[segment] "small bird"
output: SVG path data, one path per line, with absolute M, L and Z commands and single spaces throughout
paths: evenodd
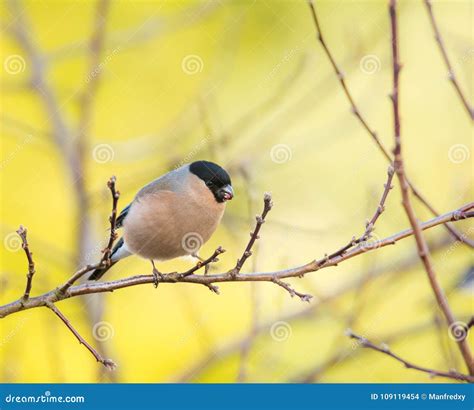
M 171 171 L 143 187 L 128 206 L 117 216 L 116 227 L 123 228 L 123 235 L 112 250 L 110 266 L 95 269 L 89 277 L 89 280 L 99 280 L 110 267 L 122 259 L 134 254 L 151 261 L 156 285 L 162 274 L 156 269 L 154 261 L 164 261 L 187 255 L 200 259 L 197 253 L 201 246 L 208 241 L 216 229 L 223 215 L 227 201 L 233 199 L 234 193 L 229 174 L 220 166 L 212 162 L 200 160 Z

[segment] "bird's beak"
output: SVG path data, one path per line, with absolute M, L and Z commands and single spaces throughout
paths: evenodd
M 226 201 L 233 199 L 234 193 L 233 189 L 231 185 L 227 185 L 221 188 L 221 190 L 223 195 L 223 199 Z

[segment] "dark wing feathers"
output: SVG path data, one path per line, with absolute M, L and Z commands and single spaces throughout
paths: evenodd
M 101 278 L 117 261 L 113 261 L 110 265 L 102 268 L 96 268 L 88 278 L 90 280 L 97 280 Z M 130 203 L 128 206 L 123 209 L 117 218 L 116 223 L 116 228 L 122 228 L 123 222 L 127 215 L 131 205 Z M 124 241 L 122 236 L 116 243 L 112 250 L 111 257 L 124 245 Z
M 117 261 L 118 260 L 114 260 L 109 266 L 106 266 L 102 268 L 98 268 L 94 270 L 88 278 L 88 280 L 97 280 L 101 278 Z M 123 246 L 124 242 L 123 237 L 118 240 L 118 241 L 115 245 L 112 251 L 111 256 L 111 257 Z
M 123 246 L 124 242 L 124 240 L 122 236 L 114 246 L 111 253 L 111 257 Z
M 119 228 L 123 226 L 123 222 L 125 219 L 130 209 L 131 205 L 130 203 L 128 206 L 123 209 L 117 218 L 116 223 L 116 227 Z

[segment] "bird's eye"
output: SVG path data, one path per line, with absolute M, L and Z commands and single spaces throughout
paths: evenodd
M 207 181 L 206 184 L 206 186 L 211 187 L 213 185 L 212 181 Z

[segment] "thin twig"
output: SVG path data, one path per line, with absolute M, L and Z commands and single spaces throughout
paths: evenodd
M 86 157 L 89 149 L 89 137 L 93 116 L 94 102 L 101 72 L 100 61 L 105 42 L 105 28 L 110 4 L 110 0 L 98 0 L 93 23 L 93 32 L 87 45 L 89 52 L 89 65 L 87 69 L 89 74 L 83 87 L 77 87 L 68 99 L 79 96 L 78 119 L 77 125 L 70 124 L 62 109 L 64 104 L 60 100 L 51 82 L 48 78 L 48 66 L 52 62 L 36 42 L 33 26 L 28 20 L 26 11 L 20 1 L 10 0 L 8 5 L 13 16 L 12 33 L 23 50 L 25 57 L 29 60 L 30 76 L 29 87 L 36 93 L 46 112 L 45 122 L 51 122 L 51 135 L 49 135 L 59 151 L 66 165 L 66 170 L 76 198 L 75 202 L 78 222 L 76 232 L 76 243 L 74 257 L 76 266 L 82 266 L 85 259 L 86 251 L 91 239 L 90 202 L 86 187 L 87 177 Z M 97 310 L 94 305 L 86 304 L 88 320 L 92 323 L 98 321 L 98 316 L 93 314 L 92 310 Z
M 32 252 L 30 251 L 28 242 L 27 237 L 27 229 L 22 226 L 20 226 L 17 232 L 20 237 L 22 241 L 22 247 L 24 251 L 28 261 L 28 266 L 27 281 L 25 291 L 22 299 L 25 301 L 29 299 L 30 293 L 31 292 L 33 276 L 35 272 L 35 264 L 32 256 Z
M 474 377 L 460 373 L 454 370 L 447 372 L 428 368 L 419 366 L 410 362 L 409 362 L 391 351 L 388 346 L 384 344 L 380 346 L 376 345 L 367 339 L 354 333 L 348 329 L 347 334 L 350 338 L 355 339 L 359 342 L 362 347 L 368 348 L 379 352 L 389 356 L 402 363 L 406 368 L 411 369 L 417 370 L 428 374 L 432 377 L 442 377 L 461 381 L 470 382 L 470 383 L 474 382 Z
M 378 241 L 376 247 L 370 247 L 358 246 L 339 256 L 330 259 L 326 257 L 295 267 L 273 272 L 257 272 L 245 274 L 239 273 L 233 277 L 226 272 L 210 275 L 189 275 L 177 281 L 176 274 L 163 275 L 158 282 L 169 283 L 192 283 L 207 286 L 214 292 L 219 292 L 212 283 L 233 282 L 273 282 L 275 278 L 280 279 L 295 277 L 300 277 L 310 272 L 315 272 L 333 266 L 362 254 L 394 244 L 400 240 L 413 235 L 413 229 L 409 228 L 387 237 Z M 17 312 L 46 305 L 47 301 L 53 303 L 61 300 L 82 295 L 114 291 L 120 289 L 145 284 L 153 284 L 156 280 L 153 275 L 135 275 L 127 278 L 109 282 L 87 283 L 71 287 L 64 293 L 53 290 L 25 301 L 19 300 L 0 306 L 0 318 L 4 317 Z M 419 229 L 426 230 L 449 221 L 458 221 L 474 217 L 474 210 L 463 212 L 464 206 L 460 208 L 422 223 Z
M 103 256 L 101 260 L 101 264 L 108 267 L 111 263 L 111 255 L 114 242 L 117 237 L 116 231 L 117 209 L 118 200 L 120 196 L 120 192 L 116 190 L 116 186 L 115 185 L 116 181 L 116 177 L 112 176 L 108 181 L 107 185 L 111 193 L 112 199 L 112 209 L 111 214 L 109 218 L 110 226 L 110 232 L 109 239 L 107 245 L 103 251 Z
M 256 216 L 256 225 L 254 231 L 250 235 L 250 239 L 240 259 L 238 259 L 236 264 L 234 268 L 229 271 L 230 276 L 235 277 L 239 273 L 247 259 L 252 255 L 252 248 L 255 242 L 259 237 L 258 235 L 261 228 L 265 221 L 266 216 L 271 209 L 273 205 L 271 195 L 270 193 L 265 193 L 264 198 L 264 208 L 261 215 Z
M 191 275 L 198 270 L 204 267 L 206 267 L 210 264 L 218 261 L 217 257 L 221 254 L 225 252 L 225 251 L 226 250 L 219 246 L 210 257 L 202 261 L 198 261 L 195 266 L 188 270 L 188 271 L 178 274 L 178 279 L 181 279 L 190 275 Z
M 355 350 L 353 345 L 349 347 L 345 344 L 344 346 L 337 349 L 334 354 L 324 360 L 309 370 L 305 370 L 290 379 L 290 382 L 309 383 L 319 380 L 324 373 L 339 364 L 344 365 L 355 359 L 359 360 L 357 355 L 361 354 L 362 350 L 363 349 Z M 381 338 L 388 343 L 394 343 L 417 335 L 430 329 L 432 325 L 432 321 L 421 322 L 404 329 L 391 332 Z
M 273 282 L 278 285 L 284 289 L 289 293 L 291 297 L 298 296 L 302 301 L 306 302 L 310 302 L 310 301 L 313 296 L 308 294 L 305 294 L 298 292 L 292 288 L 289 284 L 277 278 L 273 278 Z
M 116 368 L 116 364 L 112 360 L 103 358 L 88 342 L 84 339 L 72 325 L 70 322 L 56 306 L 52 303 L 47 303 L 46 306 L 54 312 L 63 322 L 74 335 L 78 339 L 79 343 L 84 345 L 94 357 L 97 361 L 101 363 L 110 370 L 114 370 Z
M 94 265 L 87 265 L 84 267 L 75 272 L 65 283 L 58 288 L 58 293 L 63 293 L 69 288 L 78 280 L 82 277 L 89 272 L 102 266 L 103 266 L 102 262 L 101 262 Z
M 357 118 L 364 128 L 374 141 L 381 152 L 388 162 L 393 163 L 393 158 L 389 151 L 382 142 L 377 133 L 374 129 L 372 129 L 356 104 L 354 99 L 345 81 L 345 76 L 337 64 L 323 36 L 320 24 L 317 15 L 315 5 L 313 0 L 308 0 L 317 34 L 317 37 L 323 48 L 333 68 L 351 107 L 351 111 Z M 418 188 L 409 180 L 406 181 L 413 193 L 424 206 L 435 216 L 439 216 L 440 215 L 435 208 L 431 205 Z M 459 232 L 452 226 L 446 223 L 445 227 L 455 239 L 473 248 L 474 248 L 474 242 Z
M 172 379 L 178 382 L 188 382 L 202 372 L 211 367 L 218 362 L 224 360 L 240 350 L 246 345 L 248 345 L 251 337 L 256 337 L 269 331 L 272 325 L 277 321 L 287 322 L 291 324 L 294 322 L 308 320 L 314 321 L 317 317 L 326 312 L 322 307 L 340 299 L 360 286 L 361 280 L 375 279 L 389 275 L 400 278 L 400 274 L 411 274 L 412 268 L 419 263 L 419 258 L 416 252 L 401 260 L 395 266 L 391 263 L 387 263 L 382 266 L 374 267 L 373 272 L 365 273 L 365 278 L 352 279 L 333 290 L 318 297 L 315 301 L 304 308 L 295 312 L 282 312 L 281 316 L 265 321 L 260 321 L 257 325 L 255 331 L 255 336 L 245 335 L 241 338 L 219 346 L 215 346 L 208 354 L 201 358 L 189 368 Z M 416 331 L 426 330 L 428 326 L 432 326 L 432 321 L 428 321 L 421 325 L 416 325 L 402 332 L 397 331 L 384 337 L 384 340 L 393 341 L 402 339 Z M 451 244 L 450 237 L 445 236 L 442 240 L 434 243 L 434 250 L 441 251 Z M 298 376 L 290 381 L 307 382 L 311 381 L 311 373 L 304 371 Z M 346 353 L 342 359 L 349 359 L 354 357 L 354 352 L 348 355 L 345 348 L 341 349 Z M 317 368 L 321 368 L 318 364 Z
M 374 214 L 371 219 L 367 221 L 365 230 L 363 234 L 358 238 L 354 237 L 344 246 L 335 252 L 327 256 L 328 260 L 343 254 L 350 249 L 362 243 L 365 243 L 370 237 L 375 228 L 375 224 L 380 216 L 385 210 L 385 204 L 388 194 L 393 187 L 392 183 L 394 172 L 393 166 L 389 166 L 387 173 L 387 180 L 384 186 L 384 190 L 378 205 Z M 364 245 L 367 246 L 376 246 L 376 244 L 372 245 Z
M 389 8 L 391 28 L 391 43 L 393 67 L 393 91 L 391 97 L 393 105 L 394 131 L 395 146 L 394 151 L 394 155 L 395 159 L 394 164 L 401 188 L 402 202 L 405 212 L 412 227 L 417 246 L 419 256 L 427 273 L 429 281 L 437 302 L 449 326 L 452 326 L 456 321 L 443 290 L 440 285 L 435 272 L 431 259 L 429 250 L 421 229 L 420 224 L 417 218 L 412 205 L 404 167 L 404 162 L 402 154 L 401 131 L 401 126 L 399 104 L 399 77 L 401 66 L 399 59 L 398 28 L 396 5 L 396 0 L 390 0 Z M 468 344 L 466 340 L 458 340 L 457 342 L 465 362 L 470 374 L 474 376 L 474 364 L 471 352 Z
M 365 234 L 361 237 L 367 238 L 374 229 L 376 223 L 378 219 L 385 210 L 385 203 L 389 193 L 392 188 L 393 188 L 392 183 L 394 173 L 394 169 L 392 165 L 390 165 L 387 171 L 387 180 L 384 186 L 384 190 L 376 210 L 370 221 L 367 224 Z
M 257 283 L 250 283 L 250 304 L 249 321 L 250 319 L 249 329 L 239 351 L 240 355 L 239 360 L 239 365 L 236 377 L 236 382 L 242 383 L 248 380 L 250 354 L 258 334 L 258 330 L 260 321 L 260 303 Z M 242 162 L 238 168 L 239 175 L 241 175 L 246 187 L 247 208 L 249 224 L 251 224 L 253 219 L 254 197 L 254 182 L 251 170 L 248 166 L 248 163 Z M 254 244 L 254 255 L 252 259 L 252 271 L 257 271 L 258 265 L 258 257 L 259 243 Z
M 474 120 L 474 109 L 469 103 L 465 95 L 460 86 L 458 81 L 454 70 L 449 59 L 446 48 L 437 23 L 434 14 L 432 6 L 431 0 L 423 0 L 426 6 L 430 21 L 435 37 L 437 43 L 448 72 L 448 78 L 452 83 L 459 97 L 471 120 Z
M 107 185 L 111 193 L 112 201 L 112 210 L 109 218 L 110 226 L 110 233 L 107 245 L 103 251 L 103 257 L 99 263 L 92 265 L 87 265 L 76 272 L 61 286 L 58 288 L 58 292 L 63 293 L 77 281 L 89 272 L 100 267 L 109 266 L 111 262 L 110 258 L 114 242 L 117 236 L 116 231 L 117 208 L 118 200 L 120 195 L 119 191 L 117 191 L 115 186 L 116 180 L 115 176 L 112 176 L 107 183 Z

